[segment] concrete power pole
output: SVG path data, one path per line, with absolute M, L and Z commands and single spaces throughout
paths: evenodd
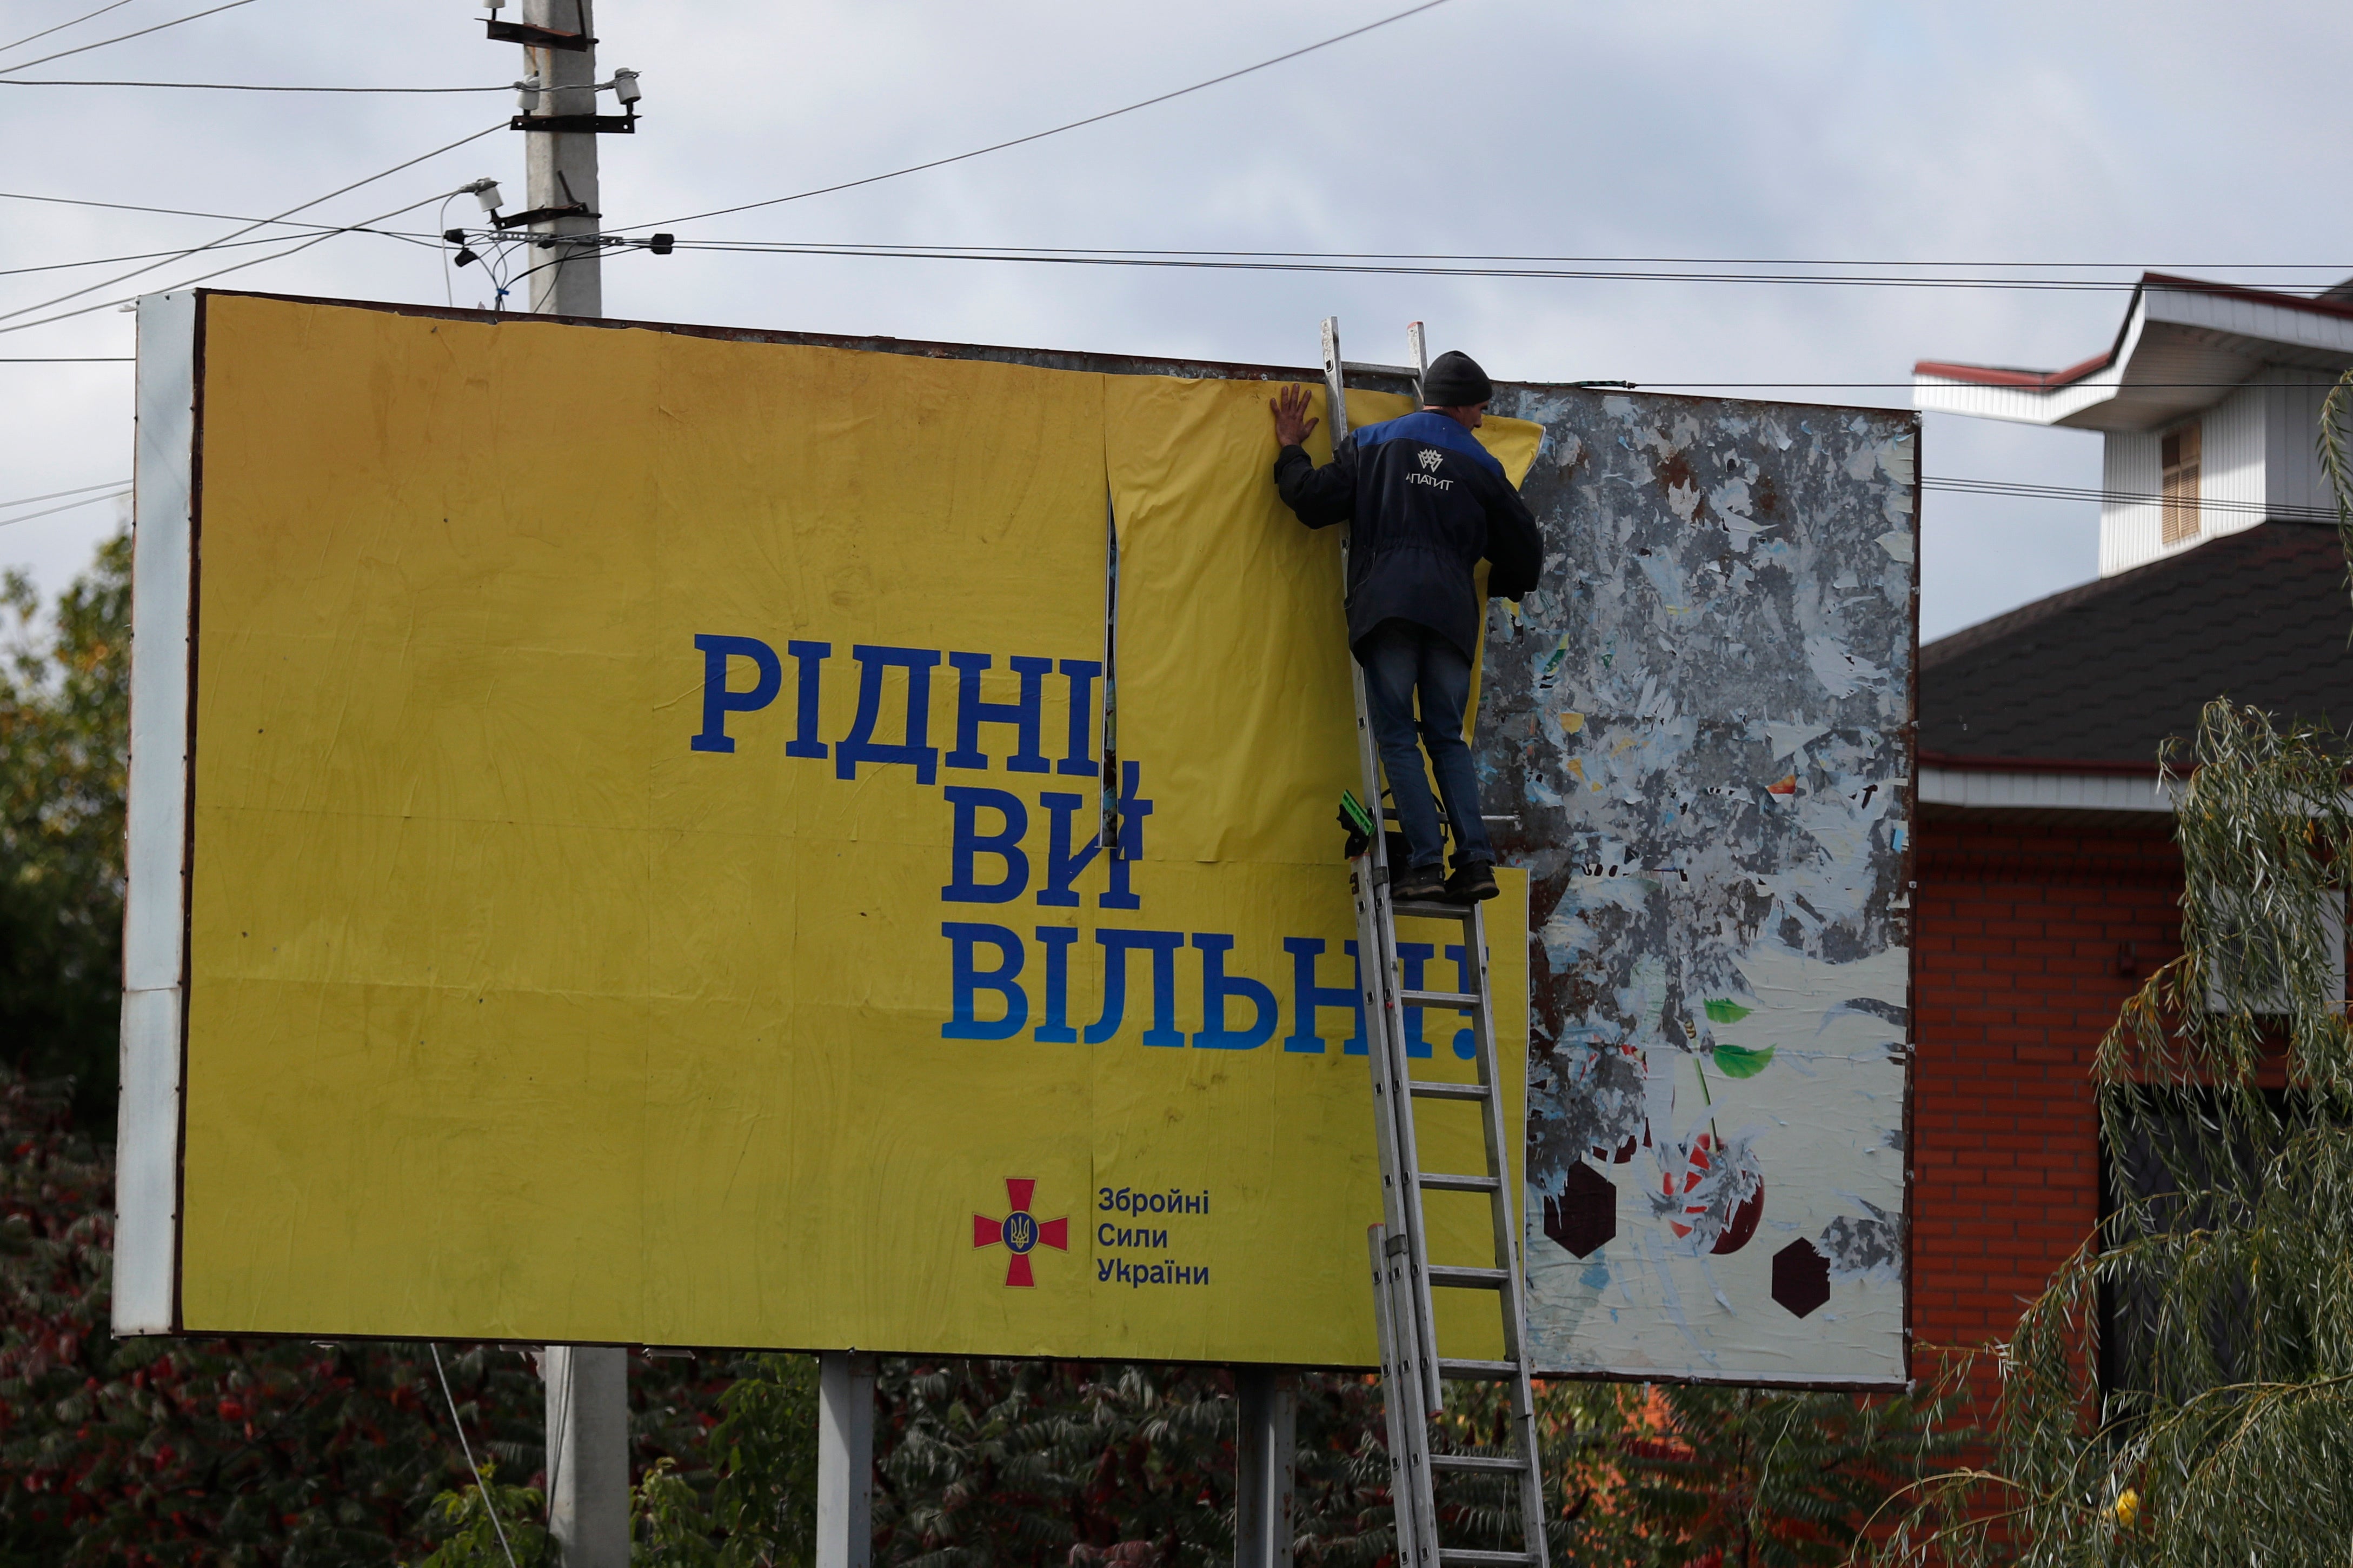
M 600 226 L 597 134 L 591 131 L 533 132 L 525 135 L 527 202 L 532 212 L 549 215 L 529 225 L 532 235 L 554 239 L 554 247 L 541 250 L 535 241 L 530 278 L 530 311 L 534 314 L 601 315 L 600 247 L 566 242 L 568 237 L 595 237 Z M 575 35 L 585 46 L 577 48 L 525 46 L 527 74 L 538 76 L 543 90 L 538 113 L 559 116 L 595 116 L 598 104 L 591 0 L 522 0 L 525 26 Z
M 541 1359 L 545 1384 L 549 1523 L 565 1568 L 629 1568 L 628 1352 L 607 1347 L 551 1345 Z M 596 236 L 600 225 L 597 136 L 593 130 L 542 131 L 525 131 L 527 206 L 535 216 L 528 231 L 540 238 L 530 254 L 530 312 L 589 317 L 601 315 L 600 247 L 570 237 Z M 567 36 L 567 47 L 525 42 L 525 76 L 536 76 L 543 89 L 533 115 L 593 117 L 597 108 L 591 0 L 522 0 L 524 27 Z

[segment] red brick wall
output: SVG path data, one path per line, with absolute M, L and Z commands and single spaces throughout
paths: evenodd
M 2180 870 L 2168 816 L 2121 826 L 2010 826 L 2002 813 L 1924 810 L 1917 851 L 1912 1298 L 1917 1376 L 1935 1375 L 1940 1347 L 1978 1347 L 2005 1340 L 2053 1268 L 2091 1233 L 2099 1209 L 2095 1117 L 2088 1074 L 2094 1050 L 2124 1000 L 2157 963 L 2176 955 Z M 1989 1357 L 1973 1380 L 1981 1403 L 1995 1384 Z

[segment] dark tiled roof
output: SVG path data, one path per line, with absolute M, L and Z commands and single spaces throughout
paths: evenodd
M 1919 677 L 1919 745 L 1924 761 L 2104 763 L 2152 768 L 2161 742 L 2170 736 L 2189 737 L 2203 703 L 2222 695 L 2288 717 L 2353 721 L 2353 603 L 2348 600 L 2346 559 L 2333 528 L 2274 521 L 2102 581 L 2075 587 L 1922 647 Z

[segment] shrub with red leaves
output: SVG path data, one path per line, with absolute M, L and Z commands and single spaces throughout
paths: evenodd
M 424 1555 L 427 1509 L 437 1494 L 471 1485 L 427 1352 L 421 1345 L 245 1340 L 113 1339 L 107 1327 L 112 1181 L 109 1152 L 75 1131 L 64 1089 L 0 1077 L 0 1565 L 391 1563 Z M 477 1457 L 496 1458 L 505 1475 L 531 1477 L 543 1467 L 543 1387 L 522 1354 L 478 1346 L 442 1352 Z M 639 1365 L 632 1378 L 640 1462 L 698 1447 L 723 1384 L 673 1363 Z

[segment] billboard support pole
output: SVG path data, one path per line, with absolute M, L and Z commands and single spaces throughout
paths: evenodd
M 1246 1365 L 1234 1368 L 1238 1412 L 1235 1568 L 1293 1568 L 1293 1509 L 1296 1466 L 1296 1374 L 1288 1369 Z
M 543 1355 L 548 1416 L 547 1460 L 549 1523 L 564 1568 L 628 1568 L 630 1553 L 628 1520 L 628 1352 L 617 1347 L 550 1345 Z
M 871 1355 L 844 1351 L 819 1354 L 818 1466 L 816 1527 L 816 1568 L 871 1568 L 872 1552 L 871 1492 L 876 1363 Z

